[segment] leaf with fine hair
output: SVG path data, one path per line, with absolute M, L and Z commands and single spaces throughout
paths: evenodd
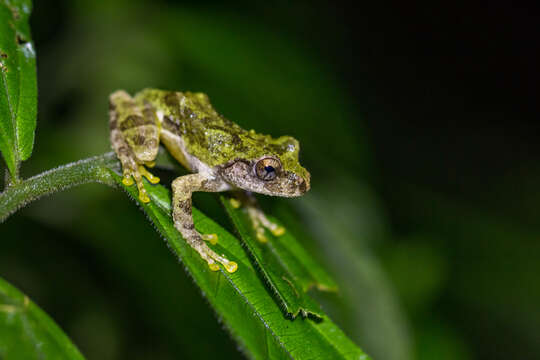
M 145 181 L 145 186 L 152 202 L 146 204 L 138 201 L 136 186 L 126 187 L 121 183 L 122 177 L 111 171 L 119 186 L 123 187 L 133 200 L 141 207 L 174 254 L 181 260 L 197 285 L 228 330 L 250 357 L 256 359 L 312 359 L 316 358 L 339 359 L 368 359 L 367 355 L 360 349 L 317 307 L 320 318 L 316 321 L 310 318 L 298 318 L 293 321 L 284 315 L 279 305 L 269 293 L 263 281 L 253 266 L 238 239 L 197 210 L 193 208 L 193 216 L 196 229 L 202 233 L 216 233 L 220 241 L 212 249 L 237 262 L 239 266 L 237 272 L 229 273 L 222 269 L 216 272 L 211 271 L 205 261 L 182 239 L 181 235 L 174 227 L 171 216 L 171 198 L 168 190 L 160 185 L 151 185 Z M 310 299 L 312 306 L 316 306 L 314 301 Z
M 37 99 L 36 60 L 34 47 L 31 37 L 28 21 L 31 11 L 32 5 L 30 0 L 0 0 L 0 149 L 9 170 L 13 177 L 16 177 L 18 163 L 29 158 L 32 152 L 36 125 Z
M 282 236 L 274 236 L 270 232 L 266 233 L 267 242 L 263 243 L 257 240 L 249 219 L 243 209 L 233 207 L 227 197 L 221 195 L 220 199 L 247 249 L 254 260 L 257 267 L 285 311 L 294 318 L 300 313 L 305 316 L 310 315 L 319 316 L 319 309 L 305 292 L 314 286 L 323 291 L 337 291 L 337 285 L 327 273 L 304 249 L 291 233 L 287 230 Z M 277 224 L 280 223 L 274 218 L 269 215 L 268 219 Z
M 72 360 L 80 360 L 84 359 L 76 347 L 47 314 L 46 314 L 26 296 L 0 277 L 0 359 L 19 360 L 45 359 Z

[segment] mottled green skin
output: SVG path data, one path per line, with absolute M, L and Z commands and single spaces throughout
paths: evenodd
M 222 116 L 215 111 L 206 95 L 202 93 L 180 92 L 174 92 L 152 89 L 144 89 L 135 96 L 135 101 L 140 104 L 149 103 L 156 109 L 163 111 L 164 117 L 170 117 L 176 128 L 171 130 L 181 135 L 185 142 L 186 150 L 204 163 L 212 167 L 225 164 L 232 160 L 239 159 L 256 159 L 270 155 L 277 156 L 280 160 L 285 171 L 294 173 L 303 178 L 309 178 L 309 173 L 299 163 L 298 157 L 300 148 L 297 140 L 289 136 L 282 136 L 276 139 L 268 135 L 259 134 L 252 130 L 248 131 Z M 163 120 L 163 128 L 174 125 Z

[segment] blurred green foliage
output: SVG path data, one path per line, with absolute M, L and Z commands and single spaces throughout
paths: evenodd
M 302 41 L 301 25 L 311 24 L 297 15 L 303 6 L 317 25 L 325 22 L 324 5 L 294 5 L 295 11 L 288 12 L 288 4 L 279 1 L 272 10 L 262 5 L 228 7 L 218 3 L 195 4 L 166 1 L 58 1 L 54 5 L 36 0 L 32 26 L 38 54 L 39 113 L 34 154 L 21 170 L 24 176 L 108 150 L 107 95 L 119 88 L 132 92 L 148 87 L 207 92 L 217 110 L 244 127 L 275 135 L 292 135 L 300 140 L 302 164 L 312 172 L 312 190 L 304 198 L 291 200 L 261 198 L 264 208 L 284 214 L 279 218 L 312 253 L 321 259 L 338 281 L 339 295 L 315 294 L 335 322 L 374 359 L 536 359 L 540 353 L 537 335 L 540 331 L 539 229 L 535 215 L 539 198 L 535 181 L 508 176 L 492 191 L 512 199 L 513 217 L 502 214 L 480 203 L 497 205 L 498 199 L 477 197 L 470 202 L 433 192 L 407 178 L 380 179 L 364 121 L 360 113 L 365 100 L 352 97 L 326 58 Z M 238 357 L 238 351 L 192 283 L 141 214 L 122 194 L 97 185 L 87 185 L 33 204 L 1 225 L 0 275 L 29 295 L 63 328 L 88 359 L 152 359 Z M 231 227 L 214 197 L 196 193 L 195 204 L 225 227 Z M 398 117 L 391 109 L 379 116 Z M 308 226 L 294 226 L 298 217 Z M 525 208 L 516 198 L 525 199 Z M 299 22 L 300 26 L 280 26 Z M 392 183 L 391 191 L 382 185 Z
M 26 296 L 0 278 L 0 358 L 7 358 L 15 360 L 23 360 L 37 358 L 76 360 L 82 360 L 83 358 L 77 349 L 57 325 Z

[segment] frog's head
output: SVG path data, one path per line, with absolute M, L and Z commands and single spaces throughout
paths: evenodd
M 298 141 L 291 137 L 285 136 L 269 143 L 265 142 L 256 152 L 248 155 L 253 155 L 245 158 L 237 158 L 229 162 L 222 167 L 220 171 L 222 177 L 231 184 L 239 188 L 249 191 L 273 196 L 292 197 L 301 196 L 310 189 L 310 175 L 308 171 L 300 165 L 298 160 L 299 146 Z

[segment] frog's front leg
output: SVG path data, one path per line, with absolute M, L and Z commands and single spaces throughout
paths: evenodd
M 213 234 L 202 235 L 195 229 L 192 214 L 192 193 L 196 191 L 215 192 L 222 191 L 224 184 L 218 180 L 213 180 L 201 174 L 191 174 L 176 178 L 172 183 L 173 199 L 173 215 L 174 225 L 191 247 L 195 249 L 208 264 L 211 270 L 216 271 L 220 269 L 217 263 L 222 263 L 228 272 L 235 272 L 238 266 L 234 261 L 230 261 L 224 257 L 219 255 L 209 248 L 204 240 L 208 240 L 212 243 L 217 240 L 217 236 Z
M 285 229 L 277 224 L 270 221 L 259 207 L 256 200 L 255 196 L 249 192 L 238 192 L 237 198 L 231 198 L 231 204 L 236 208 L 243 206 L 247 212 L 256 235 L 256 238 L 261 242 L 267 242 L 267 238 L 265 234 L 265 228 L 269 230 L 274 236 L 280 236 L 285 233 Z

